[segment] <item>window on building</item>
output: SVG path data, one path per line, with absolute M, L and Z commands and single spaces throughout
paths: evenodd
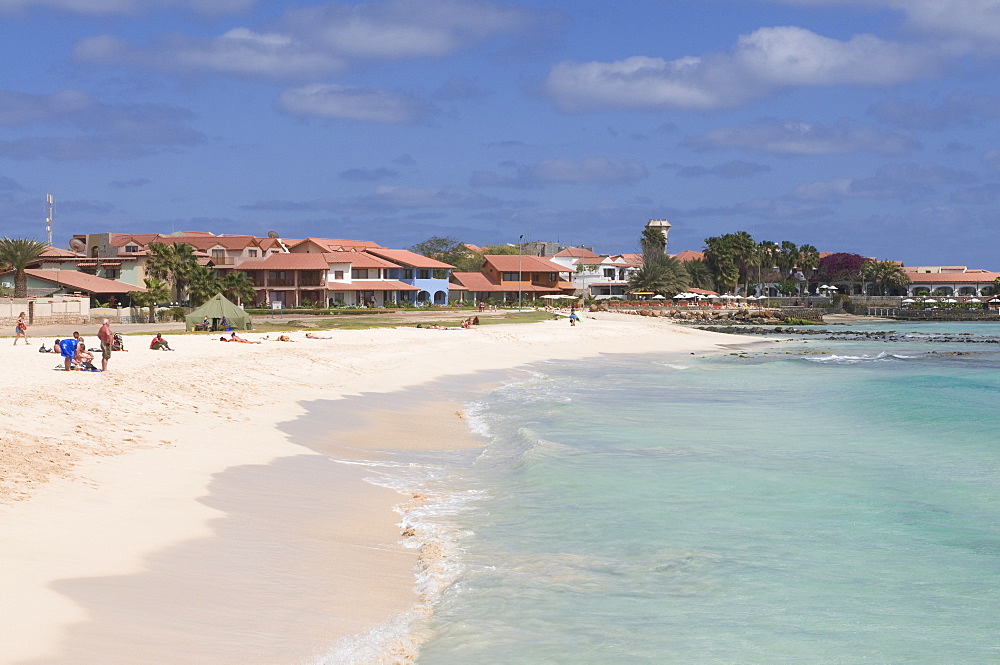
M 337 280 L 343 280 L 344 278 L 344 271 L 342 270 L 335 270 L 334 273 L 334 279 Z
M 366 279 L 369 277 L 369 273 L 368 269 L 352 269 L 351 274 L 353 279 Z
M 430 279 L 431 275 L 431 271 L 426 269 L 419 269 L 417 272 L 418 279 Z
M 611 278 L 611 279 L 615 278 L 616 272 L 615 268 L 606 268 L 602 271 L 605 278 Z
M 139 251 L 139 247 L 137 245 L 129 244 L 124 247 L 124 251 L 127 253 L 134 253 Z
M 104 272 L 105 272 L 105 278 L 115 280 L 120 277 L 120 269 L 116 268 L 106 268 Z
M 251 257 L 257 257 L 258 255 L 258 250 L 254 249 L 249 249 L 248 252 L 248 256 Z
M 225 257 L 225 250 L 221 249 L 212 249 L 211 252 L 211 257 L 214 259 L 221 259 Z
M 515 272 L 506 272 L 502 274 L 502 281 L 519 281 L 519 273 Z
M 552 271 L 549 275 L 548 279 L 551 281 L 557 281 L 558 277 L 557 273 L 553 272 Z
M 447 273 L 446 269 L 433 269 L 433 277 L 436 279 L 447 279 Z
M 413 275 L 414 273 L 412 269 L 405 269 L 403 270 L 402 271 L 402 279 L 413 279 Z

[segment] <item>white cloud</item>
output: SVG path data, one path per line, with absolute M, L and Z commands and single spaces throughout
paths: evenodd
M 240 76 L 256 76 L 272 78 L 315 78 L 342 71 L 353 61 L 434 57 L 442 57 L 497 36 L 522 32 L 538 21 L 533 12 L 470 0 L 447 0 L 431 3 L 408 0 L 391 0 L 350 5 L 333 3 L 321 6 L 289 11 L 266 30 L 239 26 L 215 37 L 199 38 L 177 35 L 161 38 L 148 47 L 140 47 L 115 37 L 104 35 L 82 40 L 75 48 L 75 58 L 85 62 L 107 64 L 128 64 L 171 71 L 212 72 Z
M 912 29 L 927 34 L 951 39 L 966 40 L 968 48 L 983 47 L 993 50 L 1000 45 L 1000 2 L 996 0 L 775 0 L 785 4 L 808 5 L 854 5 L 867 10 L 887 8 L 899 11 L 905 16 L 907 25 Z
M 967 125 L 979 122 L 984 119 L 993 119 L 1000 118 L 1000 96 L 952 94 L 935 106 L 931 106 L 925 100 L 906 100 L 891 98 L 872 106 L 868 113 L 881 120 L 908 129 L 924 129 L 941 130 L 954 125 Z
M 17 159 L 47 158 L 57 160 L 83 160 L 103 158 L 127 158 L 145 154 L 160 148 L 194 145 L 203 141 L 204 137 L 188 125 L 194 116 L 189 111 L 171 106 L 147 104 L 106 104 L 76 90 L 64 90 L 50 95 L 0 91 L 0 126 L 52 125 L 71 128 L 81 133 L 74 136 L 37 136 L 0 141 L 0 155 Z
M 288 12 L 282 23 L 292 28 L 295 33 L 308 36 L 310 40 L 346 57 L 368 59 L 393 59 L 415 57 L 441 57 L 498 35 L 520 32 L 536 21 L 535 15 L 528 10 L 471 0 L 441 0 L 431 3 L 415 0 L 392 0 L 388 2 L 371 2 L 355 5 L 331 4 Z
M 810 155 L 870 152 L 885 154 L 896 154 L 911 151 L 920 146 L 912 136 L 896 132 L 886 132 L 870 126 L 857 126 L 846 120 L 827 125 L 816 125 L 790 119 L 786 120 L 764 120 L 749 125 L 716 129 L 701 135 L 684 139 L 684 145 L 700 149 L 730 148 L 784 155 Z
M 327 211 L 347 215 L 386 214 L 404 210 L 455 209 L 483 209 L 497 207 L 502 204 L 497 200 L 466 189 L 441 187 L 426 188 L 380 185 L 375 187 L 369 195 L 350 198 L 325 198 L 304 202 L 282 201 L 262 201 L 240 207 L 249 210 L 296 212 Z
M 353 88 L 330 84 L 314 84 L 283 91 L 279 99 L 279 106 L 290 114 L 386 124 L 404 124 L 417 122 L 427 117 L 432 110 L 424 102 L 407 94 L 371 88 Z
M 561 110 L 573 112 L 606 107 L 633 108 L 679 108 L 702 109 L 733 107 L 786 87 L 843 85 L 886 86 L 917 79 L 935 69 L 936 58 L 932 50 L 882 40 L 872 35 L 858 35 L 847 41 L 830 39 L 799 27 L 785 26 L 762 28 L 741 37 L 730 54 L 712 54 L 700 57 L 691 56 L 669 61 L 657 57 L 636 56 L 613 62 L 564 62 L 554 65 L 544 83 L 544 91 Z
M 794 200 L 814 202 L 830 202 L 848 199 L 871 199 L 878 200 L 895 199 L 910 201 L 933 193 L 935 186 L 973 183 L 976 179 L 973 174 L 932 163 L 901 163 L 886 165 L 878 169 L 873 177 L 856 179 L 843 179 L 806 183 L 796 188 L 789 197 Z
M 550 184 L 569 184 L 594 183 L 613 184 L 635 182 L 649 177 L 645 166 L 639 162 L 614 160 L 603 157 L 594 157 L 581 160 L 559 159 L 544 160 L 532 165 L 503 164 L 515 168 L 515 173 L 509 176 L 485 171 L 477 171 L 472 175 L 471 185 L 481 187 L 498 187 L 535 188 Z
M 138 49 L 113 36 L 99 36 L 83 40 L 74 48 L 74 55 L 79 61 L 95 63 L 124 63 L 175 71 L 210 71 L 240 76 L 260 76 L 278 78 L 305 78 L 326 75 L 344 70 L 345 62 L 331 54 L 306 47 L 289 35 L 280 33 L 260 33 L 244 28 L 233 28 L 217 38 L 205 40 L 174 36 L 164 39 L 151 49 Z
M 0 126 L 14 126 L 56 121 L 71 117 L 95 107 L 97 103 L 93 98 L 81 91 L 67 89 L 49 95 L 0 90 Z
M 814 219 L 829 215 L 833 212 L 826 207 L 810 205 L 803 205 L 799 203 L 779 201 L 769 198 L 762 198 L 738 203 L 731 206 L 717 207 L 705 207 L 681 211 L 684 216 L 694 217 L 747 216 L 761 219 L 776 220 L 797 220 Z
M 0 12 L 17 12 L 39 7 L 74 13 L 99 15 L 106 14 L 133 14 L 152 9 L 171 7 L 189 8 L 204 14 L 219 14 L 245 11 L 253 6 L 256 0 L 0 0 Z

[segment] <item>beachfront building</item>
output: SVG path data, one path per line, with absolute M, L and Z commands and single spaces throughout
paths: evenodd
M 415 288 L 415 301 L 408 299 L 414 292 L 409 290 L 402 292 L 404 301 L 425 304 L 443 305 L 449 303 L 449 291 L 450 275 L 455 266 L 406 250 L 396 250 L 380 248 L 366 249 L 366 253 L 379 257 L 396 265 L 389 270 L 388 277 Z
M 237 268 L 251 279 L 256 293 L 255 302 L 258 306 L 277 308 L 302 306 L 308 304 L 323 306 L 326 301 L 326 288 L 329 265 L 323 254 L 301 254 L 275 253 L 263 258 L 242 262 Z
M 72 269 L 68 264 L 63 267 L 137 286 L 144 284 L 146 275 L 145 264 L 150 254 L 149 245 L 158 244 L 170 245 L 183 243 L 192 246 L 194 256 L 199 264 L 224 271 L 233 269 L 246 261 L 258 260 L 269 255 L 286 251 L 278 238 L 259 238 L 248 235 L 227 235 L 217 236 L 204 232 L 186 232 L 167 235 L 157 234 L 127 234 L 111 233 L 74 235 L 69 245 L 80 252 L 80 259 L 73 261 Z
M 398 264 L 365 251 L 336 251 L 322 255 L 329 264 L 329 276 L 327 284 L 327 301 L 329 306 L 349 306 L 383 307 L 404 302 L 414 302 L 420 288 L 390 276 L 401 268 Z
M 975 296 L 988 295 L 983 291 L 988 287 L 993 287 L 996 279 L 1000 277 L 1000 273 L 979 269 L 970 270 L 964 266 L 922 266 L 918 267 L 904 267 L 903 271 L 911 281 L 907 288 L 907 295 L 912 296 L 925 295 L 958 296 Z
M 482 272 L 453 272 L 452 281 L 464 289 L 468 296 L 477 302 L 510 303 L 534 299 L 543 295 L 573 295 L 574 286 L 570 278 L 571 271 L 564 266 L 545 258 L 528 255 L 485 255 Z
M 25 271 L 27 276 L 28 298 L 47 297 L 58 295 L 81 295 L 91 297 L 93 307 L 99 302 L 105 304 L 113 301 L 118 303 L 129 302 L 128 292 L 135 291 L 145 292 L 144 288 L 70 269 L 44 269 L 30 268 Z M 0 273 L 0 284 L 13 289 L 14 271 Z
M 605 299 L 616 297 L 625 298 L 628 293 L 628 284 L 631 277 L 642 265 L 642 255 L 636 254 L 598 255 L 584 248 L 568 248 L 561 251 L 551 260 L 572 270 L 571 275 L 576 294 L 586 298 Z

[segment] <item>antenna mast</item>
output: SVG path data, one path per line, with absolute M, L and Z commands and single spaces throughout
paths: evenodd
M 54 203 L 54 198 L 52 194 L 46 194 L 47 207 L 46 228 L 48 245 L 52 247 L 52 226 Z

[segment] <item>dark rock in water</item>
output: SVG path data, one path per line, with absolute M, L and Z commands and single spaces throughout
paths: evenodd
M 771 328 L 752 326 L 726 325 L 728 326 L 695 326 L 699 329 L 708 331 L 742 335 L 787 336 L 807 336 L 824 335 L 824 341 L 871 341 L 902 342 L 965 343 L 1000 344 L 1000 337 L 980 336 L 968 333 L 926 335 L 922 333 L 902 333 L 895 331 L 850 331 L 819 329 L 800 329 L 778 326 Z

